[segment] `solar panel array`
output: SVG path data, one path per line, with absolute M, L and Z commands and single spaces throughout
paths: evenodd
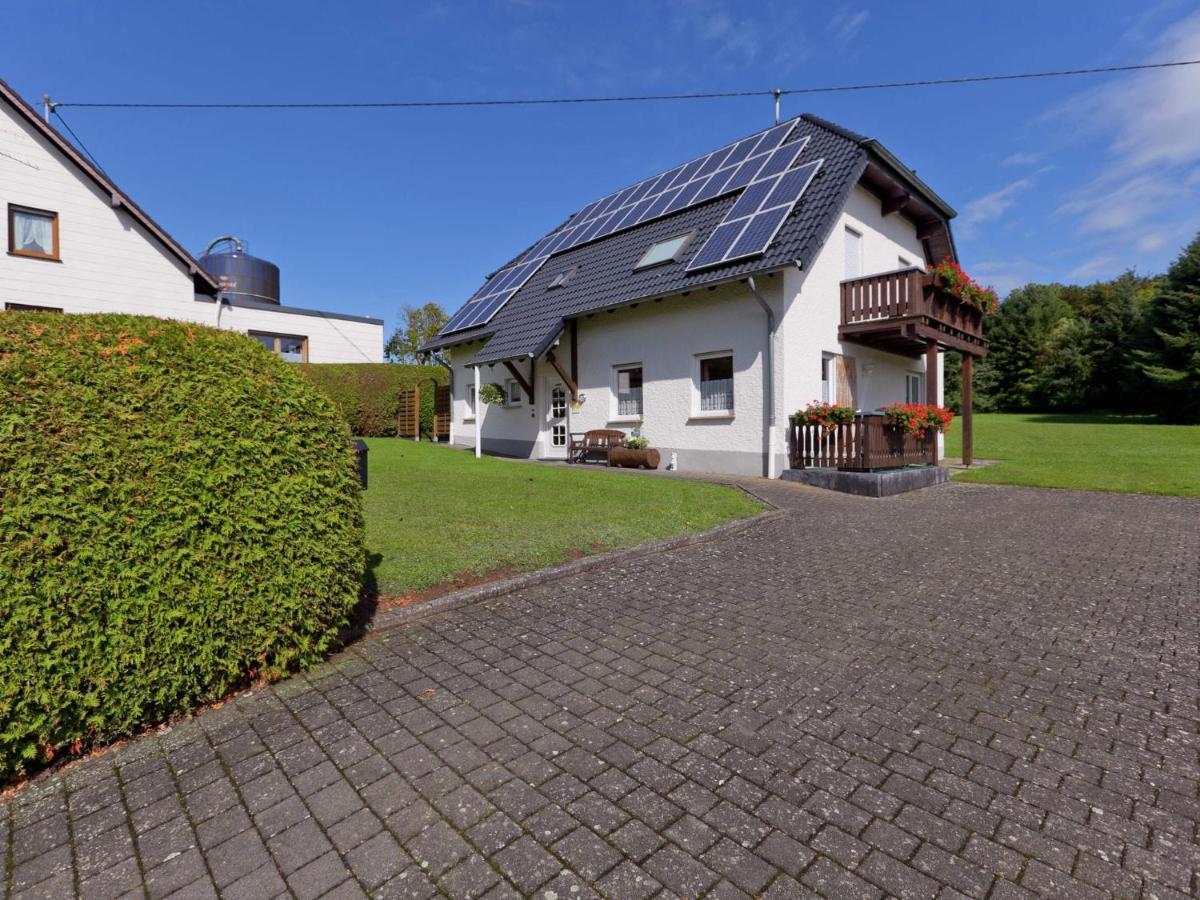
M 791 169 L 809 139 L 785 143 L 795 126 L 795 121 L 780 124 L 586 205 L 566 225 L 539 241 L 518 259 L 491 277 L 441 329 L 441 335 L 486 324 L 544 263 L 550 256 L 744 188 L 745 192 L 699 253 L 697 259 L 713 248 L 706 263 L 693 260 L 688 271 L 764 252 L 812 177 L 819 163 Z M 756 200 L 742 204 L 753 190 Z M 791 177 L 811 168 L 806 177 Z M 719 246 L 722 253 L 716 258 L 711 258 Z M 713 243 L 719 233 L 722 241 Z
M 689 263 L 687 270 L 692 271 L 764 253 L 774 239 L 780 228 L 822 164 L 821 159 L 798 167 L 760 178 L 749 185 Z

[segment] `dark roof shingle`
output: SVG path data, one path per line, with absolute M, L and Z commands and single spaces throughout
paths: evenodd
M 810 139 L 795 165 L 821 159 L 824 163 L 765 253 L 758 257 L 689 273 L 686 266 L 740 195 L 736 192 L 551 256 L 486 325 L 434 338 L 422 347 L 431 350 L 489 337 L 471 363 L 494 362 L 543 353 L 561 331 L 565 320 L 585 313 L 649 298 L 668 295 L 798 263 L 803 268 L 809 266 L 827 237 L 851 190 L 868 164 L 868 140 L 815 117 L 800 116 L 789 140 Z M 698 232 L 678 262 L 637 271 L 633 268 L 651 244 L 694 230 Z M 548 289 L 549 284 L 560 273 L 573 267 L 577 270 L 564 287 Z

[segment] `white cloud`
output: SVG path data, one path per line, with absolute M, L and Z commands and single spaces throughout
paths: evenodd
M 676 32 L 687 35 L 727 62 L 746 64 L 753 62 L 758 55 L 761 43 L 758 30 L 750 20 L 738 20 L 722 0 L 679 0 L 672 18 L 672 26 Z
M 1002 161 L 1002 165 L 1007 166 L 1029 166 L 1037 164 L 1044 158 L 1044 154 L 1039 152 L 1015 152 Z
M 1152 221 L 1161 229 L 1163 215 L 1179 216 L 1176 206 L 1197 188 L 1191 169 L 1200 159 L 1200 95 L 1197 67 L 1182 67 L 1147 71 L 1115 80 L 1100 88 L 1083 92 L 1049 114 L 1066 118 L 1071 126 L 1101 137 L 1107 147 L 1107 156 L 1100 174 L 1065 198 L 1058 211 L 1077 217 L 1080 233 L 1123 232 L 1143 228 Z M 1200 12 L 1173 23 L 1146 54 L 1147 61 L 1174 61 L 1200 58 Z M 1150 252 L 1152 241 L 1140 250 Z
M 969 236 L 978 224 L 998 219 L 1015 204 L 1017 195 L 1033 185 L 1032 179 L 1023 178 L 1010 183 L 1002 188 L 979 197 L 967 203 L 962 216 L 960 229 L 964 236 Z
M 1113 257 L 1106 255 L 1094 257 L 1067 273 L 1067 278 L 1074 281 L 1096 280 L 1102 275 L 1112 272 L 1119 262 Z
M 1138 239 L 1136 246 L 1139 251 L 1144 253 L 1148 253 L 1163 249 L 1168 245 L 1168 240 L 1165 235 L 1156 232 L 1145 235 Z
M 869 12 L 865 10 L 852 11 L 849 7 L 845 7 L 838 11 L 827 24 L 826 31 L 834 36 L 835 40 L 840 47 L 846 47 L 851 43 L 865 24 L 869 17 Z

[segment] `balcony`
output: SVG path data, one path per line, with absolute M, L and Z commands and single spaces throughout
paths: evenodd
M 839 339 L 902 355 L 916 357 L 926 353 L 931 345 L 980 357 L 986 353 L 987 343 L 983 335 L 983 312 L 964 303 L 943 288 L 938 278 L 915 268 L 910 268 L 842 281 L 842 310 Z

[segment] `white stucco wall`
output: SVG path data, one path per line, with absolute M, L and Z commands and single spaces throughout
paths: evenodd
M 923 267 L 924 254 L 913 223 L 899 214 L 882 217 L 878 199 L 861 187 L 855 188 L 824 246 L 806 272 L 790 269 L 786 275 L 786 294 L 793 299 L 784 318 L 783 329 L 790 359 L 805 360 L 804 364 L 788 366 L 784 380 L 789 413 L 821 398 L 821 354 L 840 354 L 856 358 L 858 407 L 869 412 L 885 403 L 905 400 L 905 373 L 924 373 L 924 359 L 912 359 L 837 340 L 841 315 L 839 286 L 846 277 L 846 227 L 852 228 L 862 235 L 862 275 L 899 269 L 901 257 Z
M 60 262 L 0 253 L 0 311 L 7 302 L 56 308 L 68 313 L 120 313 L 145 315 L 217 325 L 217 304 L 195 300 L 193 280 L 185 264 L 161 245 L 124 208 L 112 208 L 110 196 L 64 158 L 52 144 L 5 103 L 0 103 L 0 225 L 7 250 L 7 210 L 9 203 L 58 213 Z M 254 330 L 308 337 L 310 362 L 381 362 L 383 357 L 383 327 L 379 324 L 226 306 L 221 312 L 220 327 L 242 331 Z

